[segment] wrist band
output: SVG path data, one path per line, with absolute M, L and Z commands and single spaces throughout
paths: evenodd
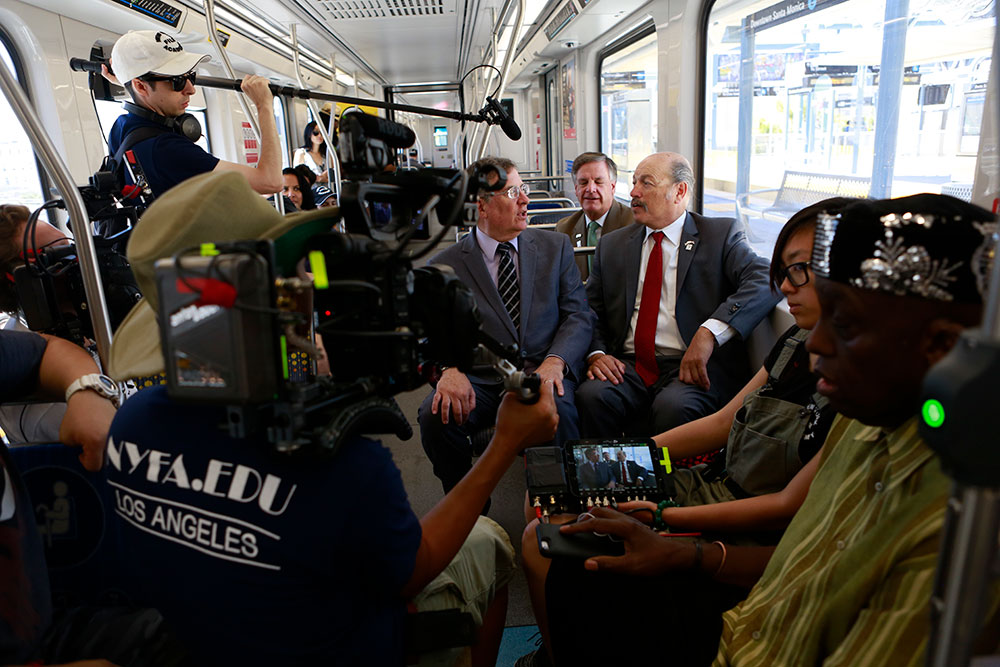
M 653 517 L 653 527 L 657 532 L 668 531 L 669 528 L 662 518 L 662 511 L 666 508 L 680 506 L 675 501 L 668 499 L 659 502 Z
M 727 551 L 726 547 L 724 543 L 720 541 L 713 541 L 712 544 L 717 545 L 721 548 L 722 552 L 722 557 L 719 565 L 717 569 L 713 575 L 712 574 L 713 578 L 717 577 L 723 569 L 726 562 L 727 555 Z
M 703 546 L 700 540 L 695 542 L 695 555 L 694 562 L 692 568 L 693 570 L 698 571 L 702 568 L 701 567 L 703 556 Z

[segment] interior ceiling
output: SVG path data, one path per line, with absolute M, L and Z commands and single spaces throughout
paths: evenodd
M 479 63 L 480 48 L 489 44 L 494 14 L 502 7 L 502 0 L 297 0 L 297 4 L 305 9 L 358 54 L 390 84 L 457 80 L 462 36 L 471 37 L 470 66 Z M 426 96 L 419 104 L 430 106 L 431 98 Z

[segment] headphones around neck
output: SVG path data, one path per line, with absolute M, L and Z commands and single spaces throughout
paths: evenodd
M 126 101 L 122 105 L 129 112 L 162 125 L 170 130 L 187 138 L 192 141 L 196 141 L 201 138 L 202 134 L 200 123 L 196 117 L 189 113 L 184 113 L 176 117 L 167 117 L 132 102 Z

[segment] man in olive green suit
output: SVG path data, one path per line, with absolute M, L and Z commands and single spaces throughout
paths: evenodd
M 580 155 L 573 161 L 572 174 L 575 191 L 582 210 L 557 222 L 556 230 L 569 236 L 574 247 L 595 246 L 602 235 L 634 223 L 631 209 L 614 199 L 614 194 L 617 177 L 617 167 L 611 159 L 602 153 L 588 152 Z M 588 278 L 592 255 L 576 255 L 576 262 L 584 282 Z

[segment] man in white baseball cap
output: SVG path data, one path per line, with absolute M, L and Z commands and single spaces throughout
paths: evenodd
M 241 87 L 257 108 L 261 135 L 260 156 L 255 166 L 219 160 L 194 143 L 200 137 L 200 127 L 195 119 L 184 111 L 195 91 L 196 70 L 209 56 L 185 51 L 175 38 L 158 30 L 129 31 L 117 41 L 112 50 L 111 63 L 114 73 L 107 71 L 104 76 L 128 89 L 133 101 L 124 103 L 128 113 L 118 118 L 109 135 L 109 151 L 120 162 L 126 150 L 131 149 L 153 194 L 158 197 L 175 185 L 196 175 L 211 171 L 236 171 L 245 175 L 254 190 L 262 194 L 271 194 L 282 190 L 281 151 L 272 108 L 272 96 L 266 79 L 255 75 L 245 76 Z

